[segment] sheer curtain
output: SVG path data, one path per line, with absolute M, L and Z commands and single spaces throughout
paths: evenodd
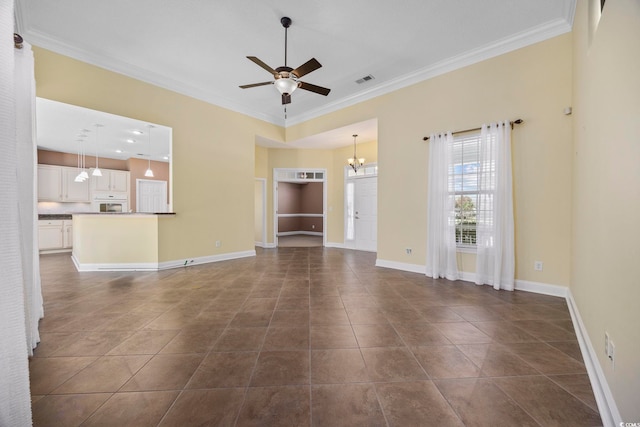
M 40 340 L 38 328 L 39 321 L 43 316 L 43 302 L 40 277 L 39 262 L 37 212 L 37 152 L 35 140 L 35 89 L 33 52 L 30 44 L 25 42 L 22 49 L 14 49 L 15 61 L 14 79 L 15 85 L 16 137 L 16 146 L 18 166 L 17 172 L 19 224 L 24 286 L 25 292 L 25 310 L 27 342 L 27 348 L 29 355 L 33 355 L 33 350 Z
M 28 356 L 38 341 L 38 321 L 42 314 L 42 299 L 38 269 L 35 214 L 36 207 L 34 170 L 35 166 L 35 147 L 33 143 L 33 62 L 30 46 L 25 45 L 22 51 L 15 49 L 13 43 L 14 1 L 0 1 L 0 201 L 0 243 L 0 352 L 0 426 L 28 426 L 32 425 L 29 379 Z
M 455 223 L 455 203 L 454 196 L 449 191 L 449 170 L 451 163 L 453 144 L 453 137 L 451 132 L 446 134 L 431 135 L 429 139 L 428 193 L 427 202 L 427 250 L 426 275 L 435 278 L 441 277 L 456 281 L 459 277 L 456 260 Z
M 482 126 L 481 132 L 478 177 L 479 194 L 477 208 L 477 247 L 476 270 L 476 284 L 486 284 L 491 285 L 496 289 L 514 290 L 515 267 L 513 203 L 512 182 L 510 123 L 506 122 Z

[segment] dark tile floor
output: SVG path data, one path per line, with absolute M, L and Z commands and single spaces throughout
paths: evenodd
M 46 317 L 41 321 L 41 341 L 30 363 L 35 426 L 281 426 L 600 426 L 601 422 L 564 299 L 523 292 L 503 292 L 462 282 L 433 280 L 421 275 L 374 267 L 375 254 L 324 248 L 284 248 L 258 251 L 258 257 L 157 272 L 127 272 L 77 273 L 68 254 L 41 256 L 41 266 Z

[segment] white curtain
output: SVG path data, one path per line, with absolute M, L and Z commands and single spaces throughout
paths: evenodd
M 35 149 L 33 142 L 33 62 L 30 46 L 26 45 L 22 51 L 15 49 L 13 44 L 14 4 L 12 0 L 0 0 L 0 201 L 0 217 L 0 311 L 0 426 L 28 426 L 32 425 L 30 397 L 28 356 L 39 339 L 37 329 L 38 320 L 42 315 L 42 299 L 38 269 L 35 214 L 36 206 L 34 180 Z
M 449 169 L 451 165 L 453 146 L 453 137 L 451 132 L 446 134 L 431 135 L 429 141 L 428 191 L 427 204 L 427 250 L 426 275 L 435 278 L 445 278 L 451 280 L 457 280 L 459 276 L 456 259 L 455 224 L 455 196 L 449 192 Z
M 41 287 L 39 264 L 37 212 L 37 151 L 35 139 L 35 95 L 34 60 L 31 45 L 25 42 L 22 49 L 14 49 L 15 59 L 15 80 L 16 124 L 16 144 L 18 167 L 17 172 L 19 224 L 25 298 L 27 348 L 29 355 L 33 355 L 33 350 L 40 341 L 38 327 L 39 321 L 43 316 L 43 301 Z
M 476 284 L 486 284 L 491 285 L 496 289 L 514 290 L 515 259 L 514 248 L 514 232 L 511 154 L 510 123 L 506 122 L 482 126 L 481 132 L 478 177 L 479 194 L 477 206 L 477 247 L 476 270 Z

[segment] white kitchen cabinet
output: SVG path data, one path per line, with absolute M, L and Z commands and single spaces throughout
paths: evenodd
M 78 173 L 78 169 L 74 168 L 51 165 L 38 165 L 38 201 L 45 201 L 70 202 L 90 202 L 89 183 L 89 179 L 82 182 L 75 182 L 75 178 Z
M 62 249 L 64 244 L 64 220 L 40 220 L 38 229 L 39 243 L 39 250 L 47 250 Z
M 62 201 L 62 167 L 45 165 L 38 165 L 38 201 Z
M 92 185 L 92 190 L 95 192 L 128 193 L 129 189 L 130 172 L 117 170 L 101 169 L 102 175 L 101 177 L 91 177 Z
M 63 223 L 63 248 L 65 249 L 69 249 L 73 247 L 73 229 L 72 225 L 73 221 L 71 220 L 64 220 Z
M 85 180 L 84 182 L 75 182 L 75 179 L 78 173 L 77 169 L 73 168 L 63 168 L 62 173 L 63 202 L 90 202 L 89 185 L 89 180 Z
M 44 251 L 51 251 L 71 249 L 73 245 L 73 237 L 72 220 L 39 220 L 38 223 L 39 250 Z

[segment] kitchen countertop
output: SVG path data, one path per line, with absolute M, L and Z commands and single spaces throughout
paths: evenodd
M 169 216 L 177 214 L 175 212 L 161 213 L 154 213 L 132 212 L 119 213 L 97 212 L 75 212 L 77 213 L 65 214 L 38 214 L 38 220 L 71 220 L 73 215 L 112 215 L 127 216 L 162 215 L 162 216 L 167 215 Z
M 38 214 L 38 220 L 71 220 L 72 218 L 72 214 Z
M 177 214 L 174 212 L 165 212 L 161 213 L 161 212 L 156 213 L 150 212 L 149 213 L 145 212 L 77 212 L 72 215 L 109 215 L 114 216 L 112 215 L 119 216 L 146 216 L 153 215 L 164 216 L 166 215 L 171 216 Z

